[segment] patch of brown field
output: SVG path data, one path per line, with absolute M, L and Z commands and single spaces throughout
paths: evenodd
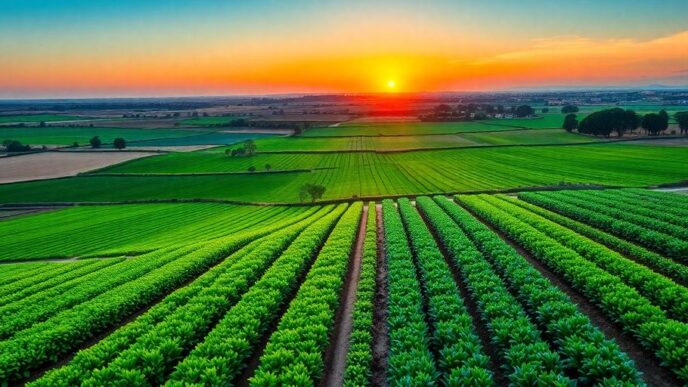
M 134 159 L 152 155 L 152 153 L 140 152 L 122 152 L 111 151 L 107 152 L 53 152 L 37 153 L 0 159 L 0 183 L 5 183 L 72 176 L 82 172 L 100 168 Z

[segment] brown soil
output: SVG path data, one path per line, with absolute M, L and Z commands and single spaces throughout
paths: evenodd
M 101 168 L 126 161 L 151 155 L 151 153 L 137 152 L 86 152 L 82 153 L 74 152 L 44 152 L 0 159 L 0 183 L 5 183 L 72 176 L 82 172 Z
M 382 210 L 381 205 L 377 204 L 375 210 L 376 210 L 377 230 L 377 252 L 378 250 L 377 263 L 376 288 L 374 301 L 373 330 L 373 358 L 371 382 L 373 386 L 387 386 L 387 362 L 389 347 L 389 341 L 387 323 L 387 271 L 384 238 L 384 226 L 382 220 Z
M 469 209 L 461 206 L 465 209 L 518 252 L 522 256 L 536 269 L 552 283 L 566 293 L 577 306 L 580 312 L 584 313 L 599 330 L 604 334 L 606 338 L 614 340 L 619 346 L 633 361 L 637 369 L 642 372 L 644 381 L 651 386 L 676 386 L 680 384 L 674 375 L 660 365 L 658 360 L 651 352 L 647 351 L 629 334 L 624 334 L 622 329 L 607 318 L 601 310 L 583 295 L 563 281 L 546 267 L 534 258 L 524 249 L 499 230 L 494 227 L 487 221 Z
M 332 387 L 337 387 L 343 385 L 346 362 L 346 358 L 349 346 L 349 339 L 353 324 L 353 310 L 356 299 L 356 293 L 360 276 L 361 262 L 366 231 L 368 211 L 368 206 L 364 206 L 361 217 L 355 248 L 353 252 L 348 273 L 345 284 L 343 288 L 343 294 L 335 322 L 335 326 L 325 358 L 326 370 L 325 376 L 321 385 Z

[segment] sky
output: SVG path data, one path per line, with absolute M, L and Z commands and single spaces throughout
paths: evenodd
M 170 0 L 0 0 L 0 98 L 122 97 L 308 93 L 487 91 L 541 88 L 619 87 L 653 85 L 688 85 L 688 0 L 581 0 L 555 1 L 533 0 L 374 1 Z

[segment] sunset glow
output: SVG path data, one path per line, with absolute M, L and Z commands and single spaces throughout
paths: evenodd
M 649 0 L 628 8 L 622 17 L 614 9 L 626 3 L 610 1 L 607 9 L 619 20 L 603 21 L 589 15 L 582 5 L 574 4 L 556 10 L 527 2 L 515 10 L 512 2 L 500 1 L 492 7 L 465 0 L 458 5 L 442 2 L 426 7 L 409 4 L 392 8 L 356 2 L 350 7 L 306 2 L 302 8 L 268 1 L 249 10 L 243 2 L 199 1 L 188 6 L 166 7 L 162 1 L 89 2 L 74 0 L 46 3 L 35 0 L 2 2 L 0 13 L 0 97 L 94 96 L 105 95 L 199 95 L 307 92 L 368 92 L 475 91 L 523 88 L 586 86 L 688 85 L 688 49 L 688 33 L 677 12 L 662 15 L 662 24 L 648 20 Z M 688 13 L 688 3 L 676 2 L 672 9 L 684 8 Z M 640 20 L 645 28 L 634 28 Z M 110 11 L 114 16 L 103 19 Z M 396 83 L 403 78 L 403 87 Z

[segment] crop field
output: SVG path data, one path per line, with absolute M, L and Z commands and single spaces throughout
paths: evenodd
M 0 124 L 15 123 L 33 123 L 46 122 L 67 121 L 71 121 L 89 119 L 88 117 L 69 115 L 47 114 L 36 114 L 32 115 L 0 115 Z
M 76 142 L 81 145 L 88 145 L 91 138 L 95 136 L 99 136 L 103 144 L 111 144 L 114 138 L 121 137 L 129 142 L 134 141 L 175 138 L 196 135 L 200 132 L 193 131 L 152 129 L 136 129 L 114 128 L 86 127 L 42 127 L 6 128 L 0 127 L 0 139 L 6 139 L 17 140 L 24 144 L 37 145 L 71 145 Z
M 685 265 L 685 220 L 688 216 L 688 197 L 640 189 L 527 192 L 517 196 L 495 195 L 426 196 L 364 203 L 359 201 L 321 206 L 270 207 L 193 203 L 77 207 L 0 222 L 3 246 L 41 246 L 30 250 L 84 255 L 64 262 L 3 263 L 0 283 L 0 381 L 31 386 L 80 385 L 388 385 L 459 385 L 468 380 L 479 386 L 502 385 L 677 385 L 688 382 L 688 274 Z M 69 243 L 68 234 L 83 236 Z M 126 222 L 140 224 L 134 228 L 122 227 Z M 136 241 L 150 248 L 138 251 Z
M 134 147 L 163 146 L 183 146 L 206 145 L 226 145 L 233 144 L 252 139 L 271 137 L 271 135 L 250 133 L 216 133 L 189 131 L 179 131 L 186 134 L 181 137 L 162 137 L 158 138 L 137 140 L 129 143 L 128 146 Z
M 396 123 L 373 123 L 359 124 L 361 123 L 342 124 L 336 127 L 321 127 L 308 130 L 303 134 L 307 137 L 339 137 L 362 136 L 395 136 L 418 135 L 430 135 L 453 134 L 467 132 L 498 131 L 521 129 L 518 127 L 503 125 L 492 125 L 486 122 L 478 121 L 471 122 L 451 122 L 429 123 L 418 122 Z

